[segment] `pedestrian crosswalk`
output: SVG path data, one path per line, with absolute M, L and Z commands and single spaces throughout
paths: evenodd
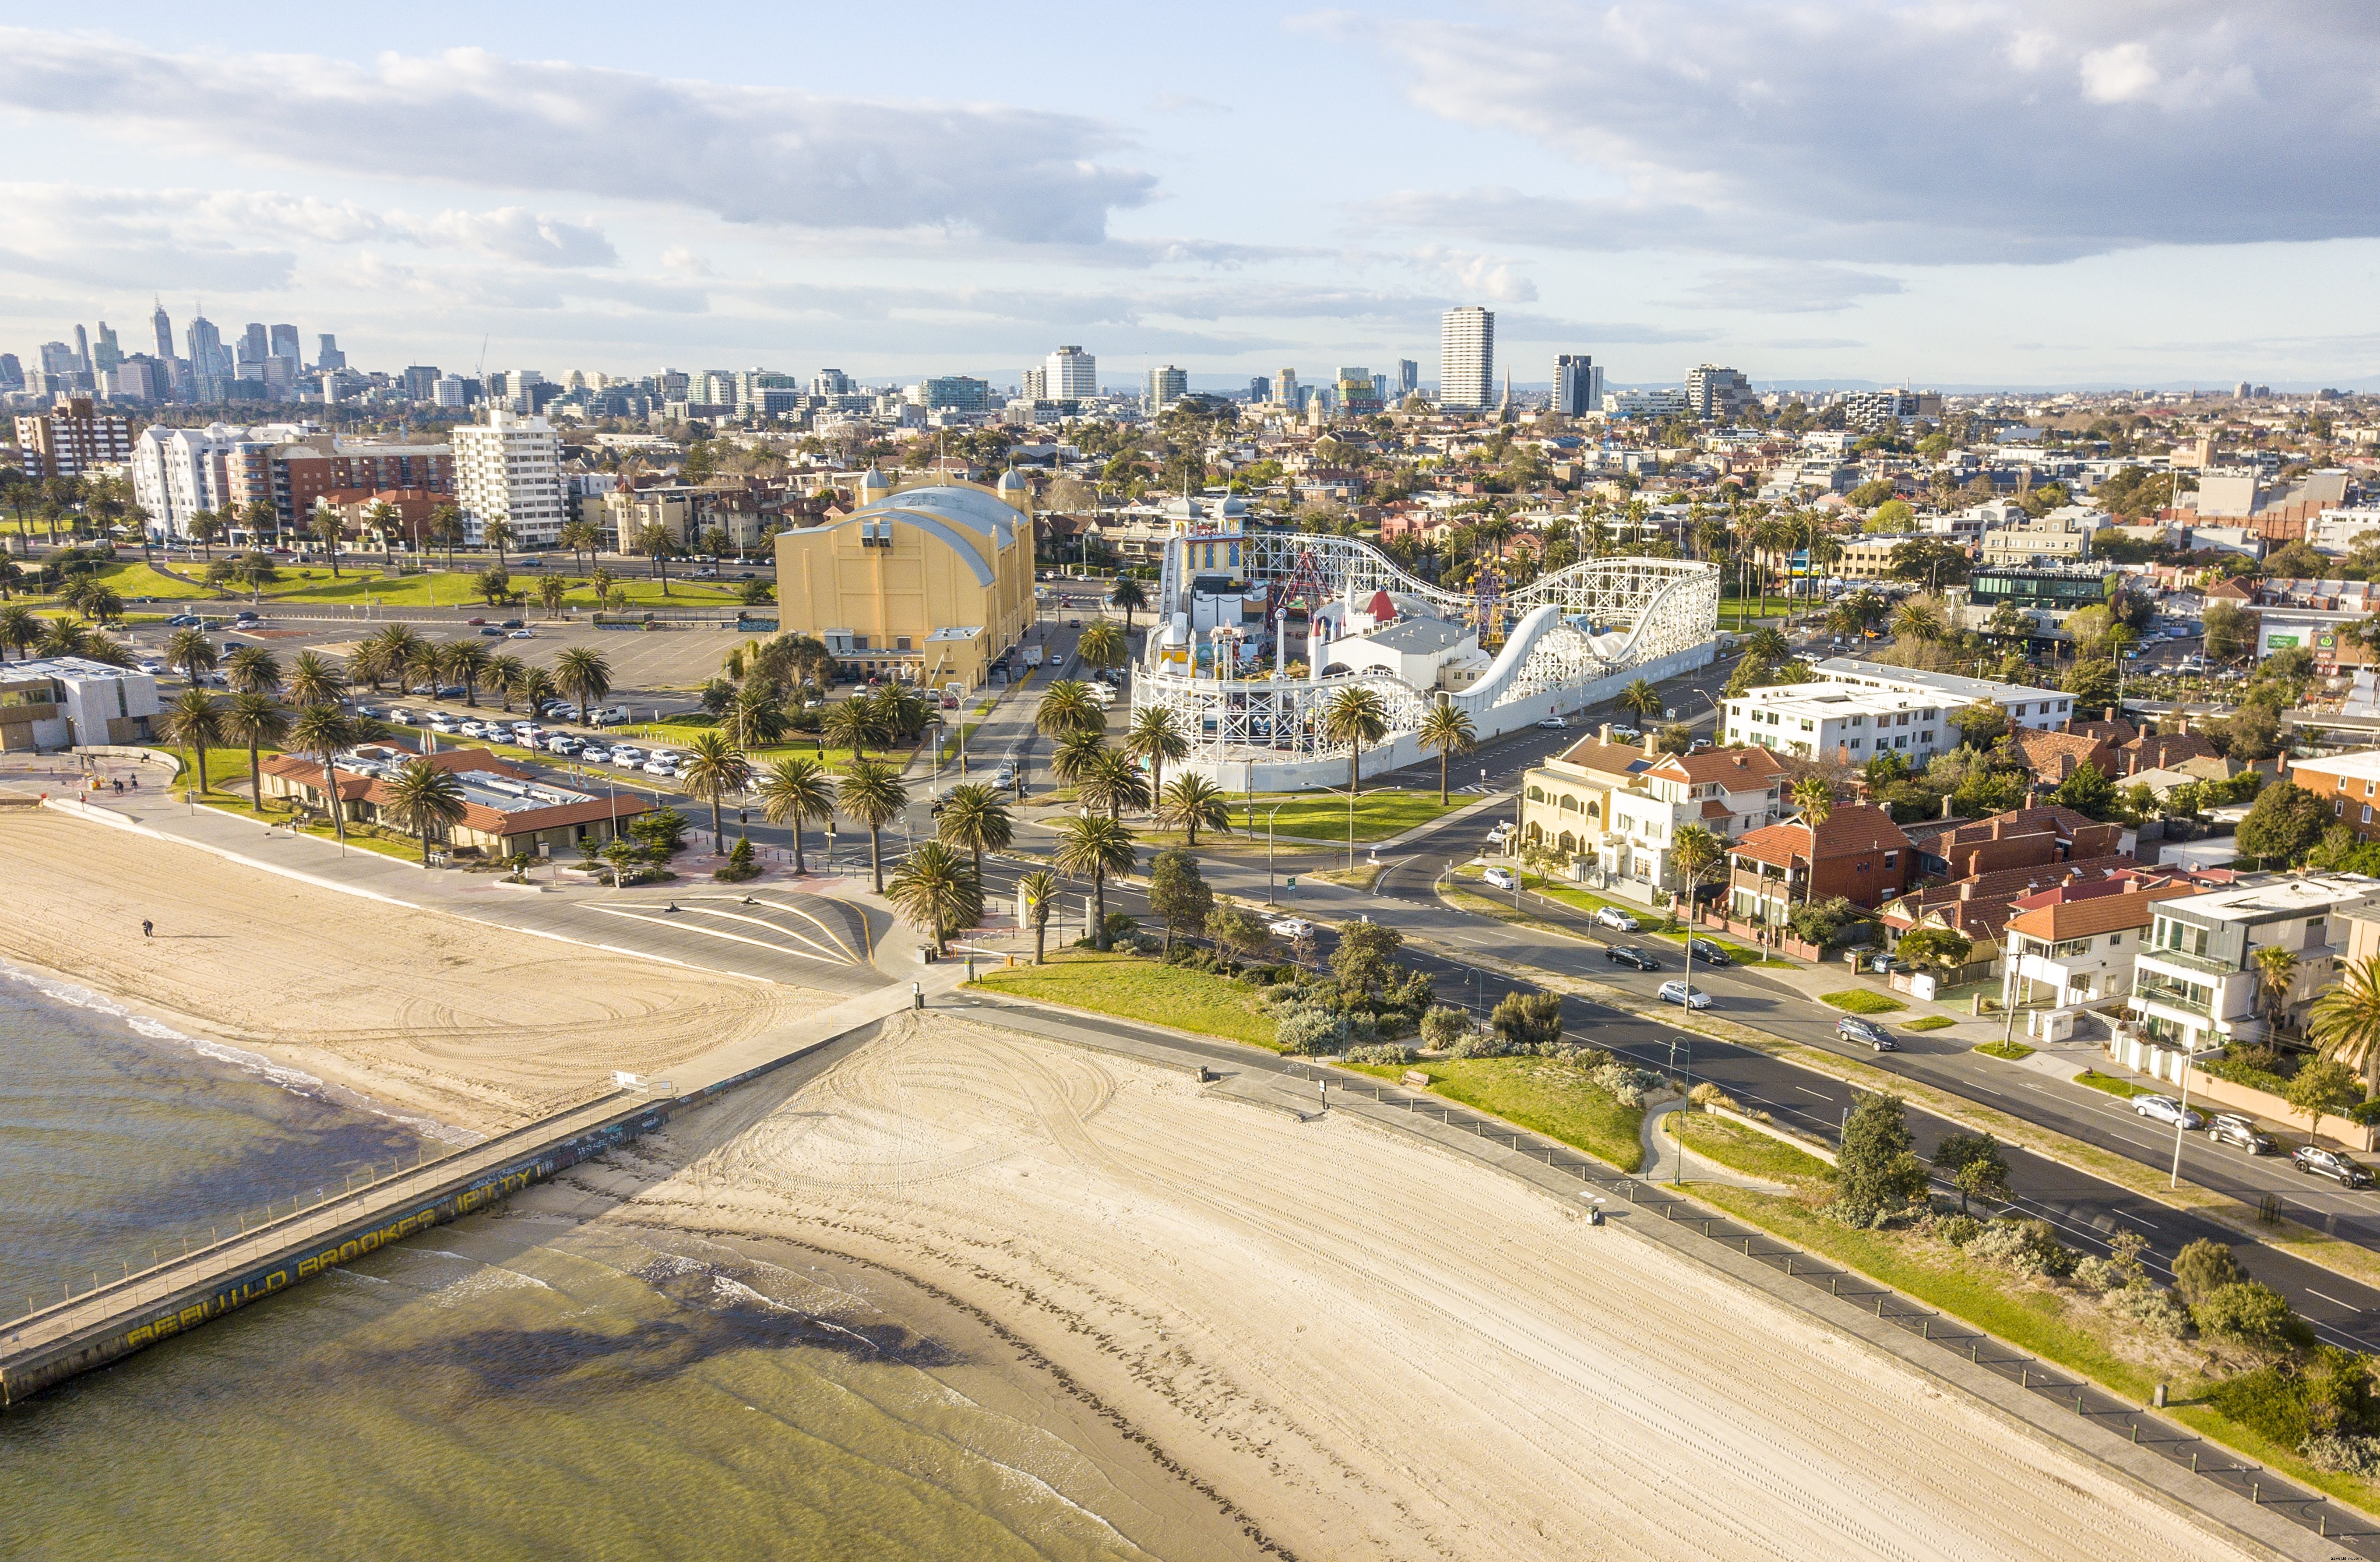
M 1453 791 L 1463 794 L 1479 795 L 1489 795 L 1503 789 L 1490 784 L 1475 782 L 1453 787 Z

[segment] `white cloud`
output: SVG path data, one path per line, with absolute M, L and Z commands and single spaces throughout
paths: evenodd
M 514 205 L 481 214 L 450 209 L 419 225 L 416 233 L 423 243 L 448 243 L 533 265 L 565 267 L 616 265 L 619 256 L 600 227 L 574 223 Z
M 1517 262 L 1506 258 L 1429 244 L 1415 250 L 1411 258 L 1418 268 L 1450 277 L 1464 294 L 1500 303 L 1533 303 L 1539 297 L 1535 283 L 1516 270 Z
M 1819 7 L 1749 0 L 1615 0 L 1532 9 L 1509 23 L 1344 18 L 1332 24 L 1346 41 L 1377 43 L 1402 67 L 1415 102 L 1449 120 L 1530 138 L 1593 170 L 1585 189 L 1506 193 L 1484 231 L 1456 220 L 1483 192 L 1410 191 L 1369 206 L 1373 216 L 1477 239 L 1592 249 L 1678 248 L 1770 256 L 1893 261 L 2054 261 L 2144 244 L 2325 238 L 2380 235 L 2380 206 L 2342 193 L 2364 186 L 2380 156 L 2380 8 L 2313 0 L 2270 0 L 2248 12 L 2224 0 L 1843 0 Z
M 1699 284 L 1689 289 L 1684 301 L 1694 307 L 1751 311 L 1767 313 L 1827 312 L 1849 308 L 1865 297 L 1902 293 L 1904 287 L 1897 278 L 1828 264 L 1802 262 L 1779 262 L 1756 266 L 1722 268 L 1707 274 Z
M 178 142 L 358 174 L 426 178 L 652 201 L 708 211 L 732 221 L 823 228 L 962 227 L 1025 242 L 1090 244 L 1102 240 L 1110 210 L 1144 203 L 1154 189 L 1150 176 L 1095 161 L 1120 146 L 1117 132 L 1082 116 L 1004 106 L 862 101 L 782 89 L 731 86 L 457 49 L 427 57 L 385 54 L 369 67 L 323 57 L 167 54 L 120 42 L 24 29 L 0 29 L 0 100 L 19 110 L 87 118 L 102 128 L 168 133 Z

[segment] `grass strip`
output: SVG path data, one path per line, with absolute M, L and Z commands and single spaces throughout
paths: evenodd
M 1985 1055 L 2010 1061 L 2017 1061 L 2032 1055 L 2036 1050 L 2024 1043 L 2009 1041 L 1989 1043 L 1977 1045 L 1973 1050 Z
M 1912 1031 L 1930 1031 L 1948 1028 L 1956 1023 L 1955 1019 L 1949 1016 L 1930 1014 L 1900 1023 L 1901 1029 Z
M 2122 1099 L 2131 1099 L 2146 1092 L 2126 1080 L 2093 1070 L 2086 1070 L 2076 1077 L 2076 1082 Z
M 1451 1101 L 1487 1112 L 1518 1127 L 1554 1139 L 1630 1173 L 1641 1167 L 1643 1108 L 1624 1106 L 1615 1097 L 1588 1081 L 1584 1069 L 1558 1059 L 1525 1057 L 1424 1060 L 1406 1066 L 1349 1066 L 1394 1081 L 1412 1069 L 1427 1075 L 1431 1090 Z
M 1209 1034 L 1277 1053 L 1274 1019 L 1263 1011 L 1256 991 L 1228 978 L 1172 966 L 1146 957 L 1071 949 L 1055 951 L 1046 966 L 995 967 L 981 972 L 974 985 L 1024 999 L 1058 1004 L 1120 1018 Z
M 1864 989 L 1853 989 L 1819 995 L 1820 1001 L 1840 1010 L 1859 1015 L 1885 1014 L 1904 1010 L 1908 1006 L 1902 1001 Z
M 1664 1131 L 1681 1133 L 1687 1147 L 1697 1154 L 1745 1175 L 1776 1182 L 1821 1184 L 1830 1180 L 1834 1171 L 1826 1162 L 1777 1136 L 1708 1113 L 1680 1111 L 1664 1123 Z

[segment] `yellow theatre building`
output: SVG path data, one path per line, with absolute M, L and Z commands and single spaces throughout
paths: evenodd
M 1018 643 L 1035 620 L 1033 528 L 1028 490 L 1016 473 L 1005 473 L 995 488 L 941 480 L 899 488 L 873 469 L 860 479 L 855 512 L 821 525 L 780 533 L 775 540 L 781 629 L 820 639 L 849 677 L 975 689 L 985 682 L 991 664 Z

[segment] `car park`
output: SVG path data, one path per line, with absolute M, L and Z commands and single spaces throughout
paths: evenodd
M 1896 1051 L 1897 1044 L 1888 1031 L 1882 1026 L 1867 1019 L 1847 1016 L 1838 1019 L 1837 1035 L 1840 1039 L 1868 1045 L 1877 1052 Z
M 1726 950 L 1711 941 L 1698 937 L 1693 937 L 1688 941 L 1694 958 L 1711 967 L 1730 967 L 1733 962 Z
M 2186 1130 L 2197 1130 L 2204 1125 L 2199 1114 L 2185 1107 L 2175 1098 L 2159 1094 L 2143 1094 L 2132 1098 L 2136 1114 L 2152 1120 L 2169 1125 L 2178 1125 Z
M 2292 1164 L 2301 1174 L 2329 1178 L 2350 1189 L 2372 1188 L 2374 1178 L 2370 1170 L 2343 1153 L 2315 1145 L 2305 1145 L 2295 1150 L 2291 1156 Z
M 1503 890 L 1513 890 L 1518 888 L 1518 881 L 1511 870 L 1500 867 L 1491 866 L 1486 869 L 1482 875 L 1483 883 L 1491 887 Z
M 1639 970 L 1650 971 L 1661 969 L 1658 960 L 1647 952 L 1632 946 L 1612 944 L 1605 949 L 1606 959 L 1610 964 L 1624 965 Z
M 1658 998 L 1665 1003 L 1674 1003 L 1694 1010 L 1706 1009 L 1712 1006 L 1712 998 L 1707 992 L 1698 989 L 1691 989 L 1683 981 L 1673 981 L 1663 983 L 1658 990 Z
M 1592 920 L 1597 924 L 1620 931 L 1632 933 L 1638 931 L 1639 923 L 1634 917 L 1617 907 L 1606 906 L 1595 910 Z
M 2252 1119 L 2237 1114 L 2216 1113 L 2209 1118 L 2206 1129 L 2209 1139 L 2217 1142 L 2232 1144 L 2253 1155 L 2268 1153 L 2277 1149 L 2277 1141 L 2257 1129 Z

